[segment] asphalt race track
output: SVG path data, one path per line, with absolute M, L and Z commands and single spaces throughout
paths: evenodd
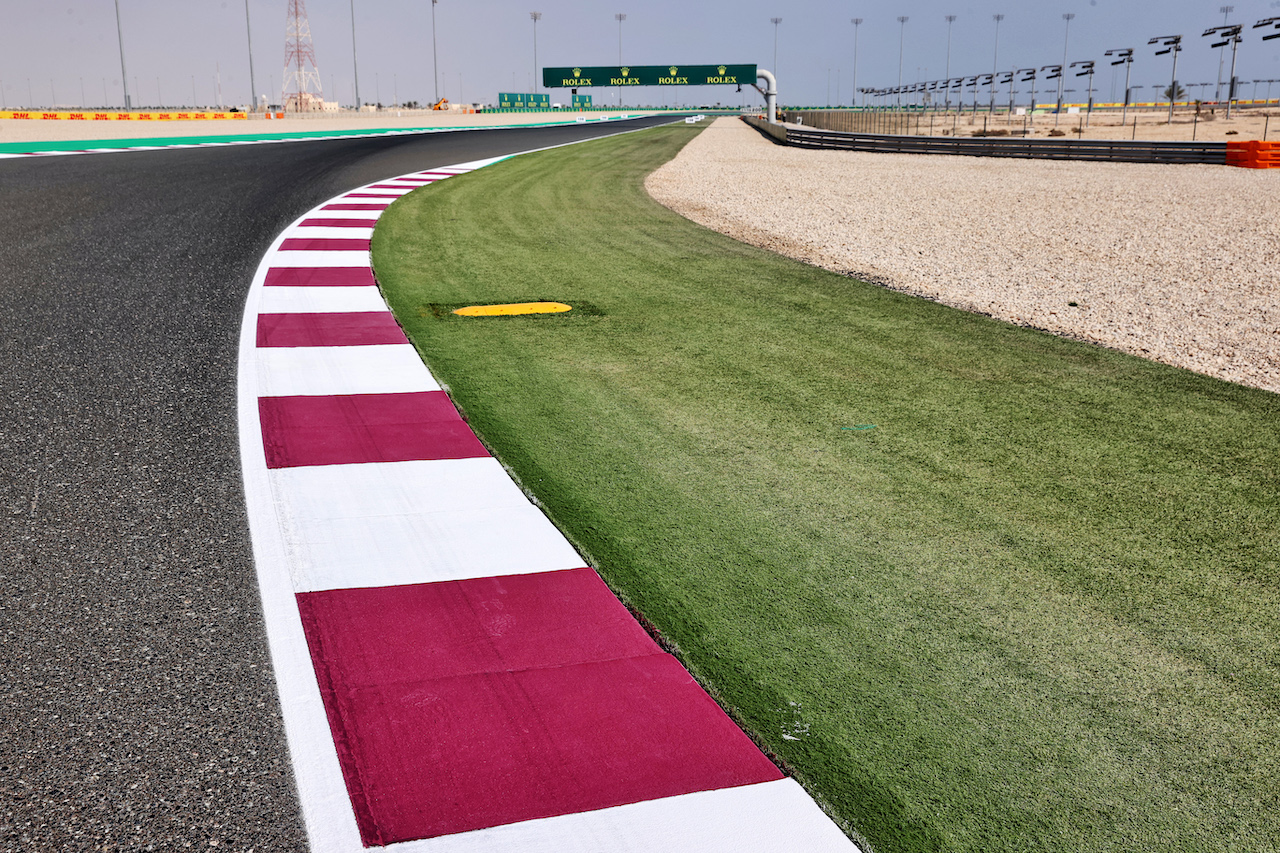
M 237 348 L 246 293 L 258 263 L 275 236 L 297 216 L 329 197 L 378 178 L 670 122 L 664 115 L 629 122 L 278 144 L 0 160 L 0 622 L 0 850 L 306 849 L 266 642 L 243 501 L 236 413 Z

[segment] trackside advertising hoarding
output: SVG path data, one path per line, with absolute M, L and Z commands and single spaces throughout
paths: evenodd
M 498 93 L 499 109 L 550 109 L 550 96 L 546 94 L 522 93 Z
M 757 65 L 737 65 L 641 66 L 591 67 L 551 67 L 543 69 L 543 86 L 549 88 L 694 85 L 750 85 L 756 80 Z

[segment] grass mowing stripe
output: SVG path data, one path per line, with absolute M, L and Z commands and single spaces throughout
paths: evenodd
M 402 325 L 480 433 L 619 592 L 677 644 L 685 661 L 818 796 L 882 850 L 1023 851 L 1271 850 L 1280 829 L 1280 475 L 1280 397 L 951 309 L 767 254 L 691 224 L 651 201 L 641 181 L 699 130 L 679 125 L 517 158 L 409 195 L 391 207 L 374 234 L 374 268 Z M 589 302 L 593 312 L 501 318 L 445 318 L 438 306 L 538 301 Z

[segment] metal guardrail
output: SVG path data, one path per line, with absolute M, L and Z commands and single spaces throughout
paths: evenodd
M 893 153 L 945 154 L 965 156 L 1148 163 L 1182 163 L 1227 165 L 1227 142 L 1171 142 L 1107 140 L 1028 139 L 995 137 L 955 138 L 853 133 L 785 127 L 785 139 L 780 139 L 775 130 L 761 127 L 761 121 L 748 116 L 747 121 L 780 143 L 798 147 Z

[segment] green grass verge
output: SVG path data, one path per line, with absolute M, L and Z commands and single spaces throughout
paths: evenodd
M 416 192 L 393 205 L 374 233 L 374 268 L 399 319 L 474 426 L 621 595 L 677 645 L 686 664 L 829 808 L 884 851 L 1261 851 L 1280 840 L 1280 397 L 911 298 L 759 251 L 687 222 L 651 201 L 641 181 L 699 131 L 679 125 L 522 157 Z M 431 306 L 543 299 L 590 304 L 592 313 L 464 321 Z

